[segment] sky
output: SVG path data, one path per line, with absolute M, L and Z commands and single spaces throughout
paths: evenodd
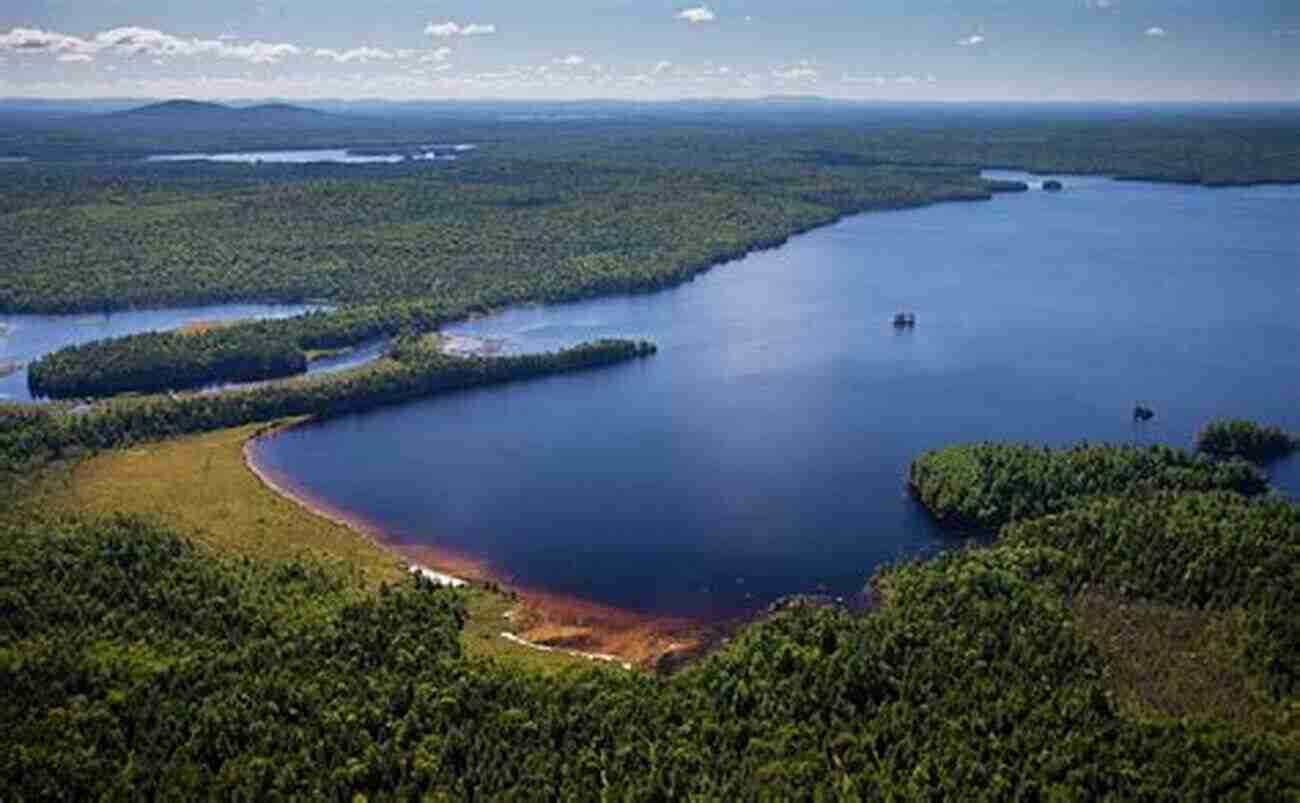
M 1031 101 L 1300 101 L 1300 0 L 803 0 L 797 4 L 775 0 L 587 0 L 365 0 L 230 0 L 190 3 L 173 0 L 5 0 L 0 9 L 0 97 L 30 97 L 446 99 L 453 98 L 587 99 L 592 98 L 665 99 L 800 95 L 902 101 L 1026 100 Z

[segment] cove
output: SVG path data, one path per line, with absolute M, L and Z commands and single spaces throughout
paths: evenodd
M 1034 191 L 990 201 L 857 216 L 715 269 L 674 290 L 565 305 L 520 307 L 451 329 L 456 334 L 493 340 L 507 353 L 549 349 L 607 335 L 653 339 L 661 348 L 656 358 L 604 370 L 473 391 L 291 429 L 251 444 L 250 458 L 285 488 L 384 532 L 398 547 L 426 547 L 475 560 L 509 583 L 649 614 L 707 618 L 744 614 L 791 593 L 855 594 L 878 564 L 961 543 L 935 527 L 905 490 L 906 467 L 919 452 L 953 443 L 994 439 L 1065 445 L 1085 440 L 1190 445 L 1197 429 L 1215 416 L 1249 417 L 1300 432 L 1300 317 L 1300 187 L 1208 189 L 1066 176 L 1064 193 Z M 1300 493 L 1300 463 L 1295 458 L 1270 467 L 1275 482 L 1288 493 Z M 1139 401 L 1157 411 L 1151 423 L 1134 427 L 1130 412 Z M 915 329 L 894 330 L 890 320 L 899 310 L 916 313 Z M 1042 178 L 997 172 L 990 177 L 1025 179 L 1037 188 Z
M 288 304 L 227 304 L 198 307 L 163 309 L 131 310 L 100 314 L 51 315 L 0 315 L 0 365 L 13 369 L 0 378 L 0 402 L 33 401 L 28 388 L 26 365 L 44 355 L 68 346 L 102 339 L 154 331 L 167 331 L 198 323 L 293 317 L 322 307 L 318 305 Z M 312 369 L 340 369 L 353 363 L 337 358 Z

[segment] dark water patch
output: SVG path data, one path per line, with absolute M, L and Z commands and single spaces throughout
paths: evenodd
M 385 528 L 395 540 L 469 553 L 520 584 L 657 614 L 718 616 L 760 608 L 788 593 L 852 596 L 880 563 L 951 545 L 904 489 L 905 471 L 917 453 L 949 443 L 994 439 L 1065 445 L 1085 440 L 1190 445 L 1199 426 L 1217 416 L 1253 418 L 1300 432 L 1300 377 L 1295 370 L 1300 294 L 1300 187 L 1217 190 L 1063 176 L 1066 191 L 855 217 L 702 275 L 689 285 L 655 294 L 545 307 L 523 307 L 454 328 L 454 333 L 497 341 L 505 353 L 547 350 L 608 335 L 656 340 L 659 358 L 597 372 L 488 389 L 327 422 L 256 444 L 254 457 L 310 492 Z M 1300 490 L 1300 459 L 1272 465 L 1274 481 L 1293 494 Z M 1155 420 L 1134 426 L 1131 412 L 1138 402 L 1155 410 Z M 916 314 L 916 326 L 896 330 L 890 322 L 899 310 Z M 1030 182 L 1028 175 L 997 173 L 990 177 Z

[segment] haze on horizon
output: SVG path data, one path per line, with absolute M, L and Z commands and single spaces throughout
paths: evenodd
M 980 100 L 1073 101 L 1300 101 L 1300 5 L 1290 0 L 1244 0 L 1230 8 L 1219 0 L 821 0 L 790 4 L 766 0 L 591 0 L 548 3 L 382 0 L 361 6 L 336 0 L 234 0 L 219 4 L 178 4 L 160 0 L 11 0 L 0 12 L 0 97 L 118 97 L 428 99 L 669 99 L 745 97 L 784 94 L 899 101 Z

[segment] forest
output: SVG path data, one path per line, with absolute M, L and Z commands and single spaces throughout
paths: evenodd
M 307 371 L 307 354 L 292 343 L 266 336 L 251 327 L 240 327 L 233 333 L 223 333 L 218 330 L 134 335 L 72 346 L 45 356 L 29 366 L 28 383 L 33 396 L 60 399 L 105 396 L 129 392 L 158 392 L 196 388 L 218 381 L 247 382 L 285 377 Z
M 1254 422 L 1236 419 L 1221 419 L 1208 423 L 1197 436 L 1197 446 L 1200 451 L 1218 457 L 1239 457 L 1256 462 L 1267 462 L 1287 456 L 1300 448 L 1300 438 L 1275 426 L 1262 426 Z
M 951 526 L 975 529 L 994 529 L 1015 520 L 1059 513 L 1080 497 L 1116 495 L 1128 491 L 1232 491 L 1250 497 L 1268 491 L 1268 479 L 1262 471 L 1241 459 L 1215 460 L 1163 445 L 1146 448 L 1084 444 L 1064 450 L 1015 444 L 983 443 L 944 448 L 921 455 L 911 466 L 909 484 L 919 499 L 936 518 Z
M 1126 458 L 1098 464 L 1099 482 L 1119 494 L 1062 505 L 1058 515 L 1013 520 L 994 544 L 891 565 L 868 580 L 881 602 L 866 614 L 810 604 L 795 605 L 746 629 L 718 651 L 669 676 L 599 668 L 542 675 L 463 655 L 455 636 L 463 617 L 458 594 L 415 579 L 374 593 L 358 588 L 344 570 L 310 561 L 264 562 L 207 553 L 160 526 L 132 518 L 51 518 L 30 510 L 3 525 L 0 574 L 0 680 L 10 692 L 0 699 L 0 783 L 23 798 L 226 795 L 246 798 L 379 799 L 768 799 L 1287 800 L 1300 793 L 1300 737 L 1295 718 L 1300 515 L 1291 503 L 1222 491 L 1172 492 L 1120 481 L 1132 475 Z M 1176 604 L 1205 617 L 1245 616 L 1247 640 L 1218 671 L 1248 692 L 1233 703 L 1250 715 L 1232 719 L 1131 707 L 1084 603 L 1103 591 L 1118 604 Z M 1198 678 L 1175 677 L 1170 683 L 1186 697 Z

